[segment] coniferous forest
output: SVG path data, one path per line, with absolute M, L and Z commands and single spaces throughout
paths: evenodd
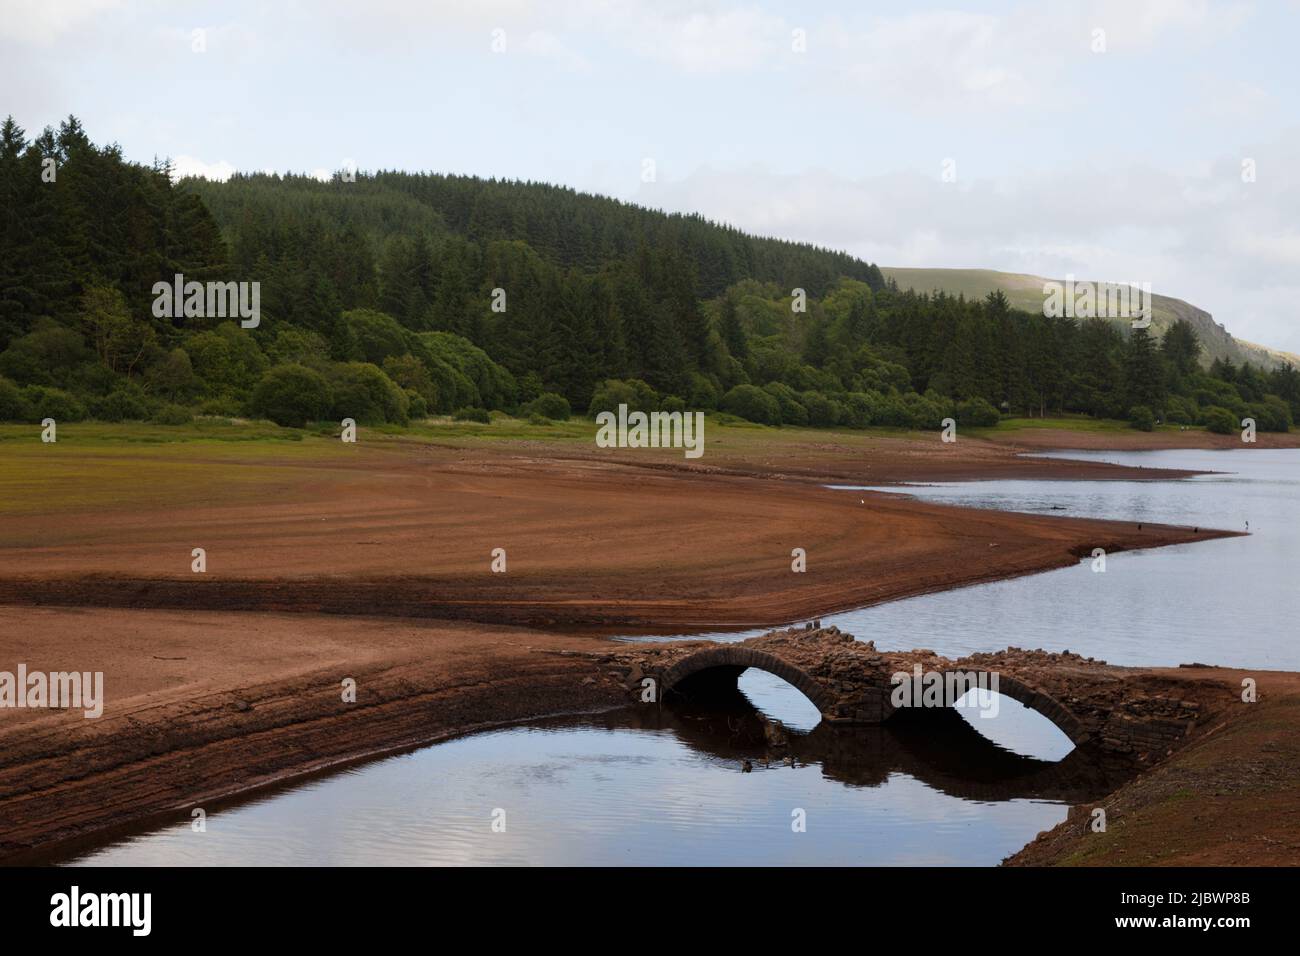
M 1193 328 L 1181 321 L 1159 336 L 1118 321 L 1054 318 L 1013 310 L 1000 292 L 978 301 L 897 289 L 876 267 L 839 251 L 751 235 L 697 216 L 671 215 L 553 185 L 383 171 L 322 182 L 308 176 L 236 175 L 225 183 L 174 179 L 165 161 L 146 166 L 125 161 L 118 146 L 97 147 L 74 117 L 32 139 L 9 118 L 0 130 L 0 421 L 143 420 L 180 425 L 197 415 L 254 416 L 288 426 L 348 417 L 367 424 L 402 423 L 436 414 L 487 421 L 491 410 L 548 420 L 613 408 L 714 410 L 768 425 L 932 428 L 950 414 L 963 424 L 993 426 L 1001 415 L 1048 416 L 1070 413 L 1124 419 L 1143 429 L 1162 421 L 1231 432 L 1249 415 L 1261 430 L 1287 430 L 1300 414 L 1300 372 L 1219 361 L 1205 366 Z M 261 314 L 257 328 L 241 328 L 236 319 L 156 317 L 153 287 L 181 273 L 187 281 L 260 282 Z

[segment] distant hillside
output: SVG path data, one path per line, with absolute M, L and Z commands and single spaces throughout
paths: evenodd
M 968 298 L 981 298 L 996 289 L 1002 289 L 1014 308 L 1040 313 L 1044 301 L 1043 284 L 1051 280 L 1039 276 L 978 269 L 929 269 L 881 267 L 885 277 L 896 281 L 900 288 L 926 293 L 940 290 L 952 294 L 961 294 Z M 1180 299 L 1154 294 L 1152 326 L 1159 336 L 1178 319 L 1185 319 L 1193 326 L 1203 347 L 1202 362 L 1207 365 L 1215 359 L 1224 358 L 1239 364 L 1249 361 L 1265 369 L 1273 369 L 1288 362 L 1300 368 L 1300 356 L 1234 338 L 1211 314 Z

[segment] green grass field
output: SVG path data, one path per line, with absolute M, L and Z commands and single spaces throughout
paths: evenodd
M 1122 433 L 1135 431 L 1129 423 L 1121 420 L 1092 418 L 1088 416 L 1079 415 L 1050 418 L 1005 418 L 995 428 L 978 430 L 982 433 L 1011 433 L 1021 430 L 1062 430 L 1080 432 Z M 1154 432 L 1177 432 L 1181 429 L 1179 425 L 1166 424 L 1156 426 Z M 1190 430 L 1203 431 L 1202 426 L 1187 426 Z
M 298 454 L 305 458 L 314 457 L 321 445 L 338 446 L 339 426 L 335 423 L 316 423 L 305 429 L 279 427 L 269 422 L 237 419 L 200 418 L 189 424 L 176 426 L 131 422 L 117 423 L 87 422 L 59 424 L 56 446 L 105 449 L 134 445 L 151 445 L 158 454 L 167 455 L 169 446 L 205 446 L 208 454 L 219 458 L 225 449 L 244 458 L 250 446 L 274 447 L 277 458 Z M 407 425 L 360 426 L 359 433 L 371 440 L 420 438 L 440 443 L 472 445 L 481 440 L 545 442 L 591 442 L 596 428 L 593 420 L 582 418 L 538 424 L 496 413 L 488 424 L 444 418 L 427 419 Z M 932 432 L 878 427 L 863 429 L 824 429 L 766 426 L 711 412 L 706 419 L 709 435 L 740 439 L 825 441 L 855 436 L 914 438 L 930 436 Z M 1077 415 L 1044 418 L 1008 417 L 991 428 L 963 428 L 962 432 L 993 436 L 1028 429 L 1092 432 L 1131 432 L 1128 422 Z M 39 425 L 0 424 L 0 461 L 45 448 Z M 1177 432 L 1180 426 L 1163 424 L 1155 430 Z
M 0 514 L 30 514 L 110 508 L 152 501 L 162 505 L 199 500 L 215 503 L 236 500 L 251 489 L 288 481 L 283 471 L 271 466 L 324 462 L 346 454 L 338 440 L 312 439 L 300 430 L 282 429 L 270 423 L 200 420 L 185 426 L 164 426 L 141 423 L 67 423 L 58 426 L 56 443 L 42 443 L 39 425 L 0 425 Z
M 198 419 L 186 425 L 84 422 L 59 425 L 56 443 L 42 443 L 40 425 L 0 425 L 0 515 L 59 513 L 156 503 L 230 503 L 256 495 L 271 496 L 303 480 L 302 466 L 316 469 L 314 480 L 338 481 L 341 487 L 361 474 L 354 468 L 359 454 L 419 443 L 466 450 L 513 443 L 546 454 L 584 453 L 592 449 L 596 426 L 589 418 L 540 425 L 498 414 L 487 424 L 433 418 L 406 426 L 360 427 L 357 446 L 341 443 L 337 423 L 318 423 L 306 429 L 281 428 L 265 421 Z M 854 430 L 762 426 L 722 415 L 706 419 L 706 458 L 779 463 L 783 451 L 806 456 L 856 454 L 866 440 L 934 440 L 935 432 L 877 428 Z M 1017 432 L 1046 429 L 1119 435 L 1134 434 L 1126 422 L 1071 416 L 1045 419 L 1010 418 L 991 428 L 961 430 L 964 435 L 984 439 L 1013 438 Z M 665 461 L 681 461 L 680 449 L 645 450 Z M 1176 431 L 1178 426 L 1161 426 L 1159 431 Z

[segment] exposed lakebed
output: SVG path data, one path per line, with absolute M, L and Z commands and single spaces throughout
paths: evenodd
M 1064 736 L 1041 717 L 1004 698 L 999 717 L 942 720 L 922 727 L 830 731 L 797 691 L 770 675 L 749 671 L 741 678 L 742 695 L 704 711 L 625 712 L 556 720 L 476 734 L 360 765 L 210 811 L 205 832 L 194 832 L 188 819 L 109 842 L 68 861 L 101 865 L 344 864 L 994 864 L 1064 817 L 1068 804 L 1106 794 L 1111 786 L 1095 769 L 1078 765 Z M 1293 571 L 1300 563 L 1300 450 L 1060 453 L 1154 468 L 1180 468 L 1220 472 L 1178 482 L 989 481 L 892 489 L 932 500 L 974 507 L 1247 530 L 1250 536 L 1107 556 L 1106 573 L 1095 573 L 1091 561 L 1055 571 L 892 602 L 821 619 L 887 650 L 927 647 L 951 657 L 1014 646 L 1079 652 L 1121 664 L 1166 665 L 1195 661 L 1234 666 L 1300 670 L 1300 650 L 1292 635 L 1300 607 Z M 795 832 L 801 810 L 807 829 Z

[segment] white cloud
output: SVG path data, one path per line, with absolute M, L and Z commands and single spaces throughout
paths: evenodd
M 1208 0 L 1095 0 L 1086 5 L 1084 14 L 1091 25 L 1106 29 L 1108 49 L 1118 52 L 1138 52 L 1168 40 L 1177 34 L 1200 39 L 1217 38 L 1236 29 L 1251 14 L 1251 4 L 1238 2 L 1213 3 Z
M 621 21 L 614 35 L 641 55 L 663 60 L 689 73 L 711 73 L 751 70 L 789 52 L 791 48 L 793 26 L 782 17 L 736 6 L 703 11 L 670 10 L 666 4 L 628 5 L 636 8 L 635 16 Z
M 0 19 L 0 38 L 47 47 L 65 34 L 81 27 L 105 11 L 119 9 L 122 5 L 121 0 L 6 0 Z
M 531 55 L 555 61 L 564 68 L 577 72 L 585 72 L 590 70 L 591 66 L 588 60 L 582 54 L 571 48 L 561 39 L 554 34 L 544 30 L 535 30 L 526 35 L 521 45 L 522 50 Z
M 831 27 L 825 30 L 836 52 L 836 69 L 867 90 L 888 91 L 890 96 L 912 104 L 932 107 L 978 99 L 1000 106 L 1019 106 L 1042 96 L 1049 89 L 1061 51 L 1050 55 L 1041 44 L 1024 43 L 1029 32 L 1017 27 L 1014 19 L 975 14 L 935 12 L 874 19 L 865 31 Z
M 1138 165 L 1080 166 L 1017 179 L 948 183 L 914 172 L 849 179 L 821 171 L 782 175 L 759 166 L 723 171 L 705 167 L 680 180 L 664 180 L 642 190 L 636 200 L 676 211 L 692 211 L 748 230 L 842 248 L 871 261 L 890 266 L 987 268 L 1059 277 L 1067 273 L 1100 281 L 1151 281 L 1156 292 L 1181 298 L 1209 311 L 1239 337 L 1300 353 L 1300 220 L 1300 183 L 1280 175 L 1242 184 L 1238 160 L 1227 156 L 1200 172 L 1178 173 Z M 1271 170 L 1300 168 L 1300 131 L 1256 148 Z
M 172 160 L 173 178 L 177 180 L 187 177 L 199 177 L 214 181 L 225 181 L 236 171 L 235 167 L 230 163 L 224 160 L 210 163 L 189 155 L 179 155 Z

